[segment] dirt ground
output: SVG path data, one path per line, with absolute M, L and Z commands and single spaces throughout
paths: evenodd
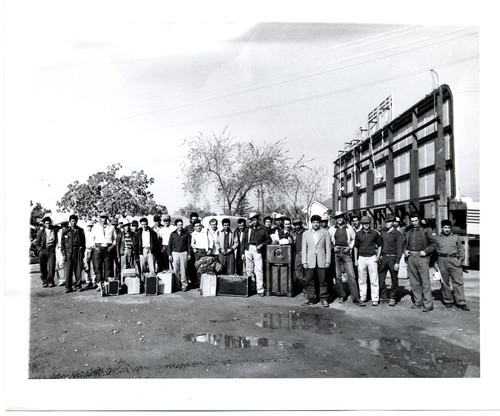
M 155 296 L 129 295 L 102 297 L 94 290 L 65 294 L 64 287 L 42 288 L 37 265 L 31 265 L 30 347 L 29 378 L 233 378 L 285 377 L 289 378 L 340 377 L 479 377 L 480 354 L 479 327 L 479 272 L 470 270 L 465 275 L 465 289 L 470 312 L 445 308 L 439 300 L 435 300 L 435 309 L 429 313 L 411 309 L 408 279 L 400 279 L 402 299 L 394 308 L 387 305 L 359 307 L 350 301 L 340 304 L 335 300 L 328 309 L 317 305 L 301 308 L 302 294 L 295 297 L 202 297 L 197 290 Z M 435 299 L 439 298 L 439 282 L 432 282 Z

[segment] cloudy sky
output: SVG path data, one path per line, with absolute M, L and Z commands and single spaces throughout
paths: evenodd
M 157 180 L 152 189 L 156 199 L 172 212 L 189 201 L 182 189 L 181 165 L 187 149 L 182 146 L 183 139 L 198 133 L 221 132 L 226 126 L 235 137 L 260 143 L 285 139 L 292 157 L 308 156 L 315 164 L 329 168 L 346 141 L 353 138 L 358 127 L 366 124 L 367 113 L 392 93 L 395 115 L 422 98 L 433 86 L 430 68 L 438 73 L 440 83 L 450 84 L 456 99 L 457 140 L 467 159 L 467 174 L 460 183 L 462 194 L 479 199 L 477 180 L 467 183 L 478 174 L 479 114 L 479 29 L 477 25 L 452 21 L 435 22 L 398 20 L 379 22 L 327 18 L 325 23 L 296 20 L 276 22 L 251 19 L 208 19 L 194 15 L 192 19 L 175 20 L 167 7 L 136 7 L 128 1 L 118 8 L 115 3 L 46 1 L 30 3 L 30 13 L 26 15 L 24 3 L 10 3 L 7 12 L 21 20 L 9 19 L 7 27 L 13 41 L 7 60 L 7 74 L 12 86 L 7 92 L 7 113 L 11 128 L 7 148 L 29 150 L 23 161 L 28 171 L 26 181 L 29 198 L 53 209 L 70 182 L 87 180 L 88 176 L 116 162 L 123 163 L 123 173 L 141 169 Z M 198 202 L 209 201 L 216 211 L 212 194 L 199 197 Z M 330 178 L 325 178 L 324 192 L 330 189 Z

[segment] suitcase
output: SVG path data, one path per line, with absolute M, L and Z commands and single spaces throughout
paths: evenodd
M 108 295 L 112 295 L 114 296 L 119 295 L 120 287 L 120 282 L 118 278 L 108 278 L 107 286 L 108 290 Z
M 158 291 L 159 294 L 169 294 L 173 292 L 173 288 L 174 274 L 173 272 L 165 271 L 158 273 L 159 282 Z
M 201 275 L 200 290 L 201 295 L 205 297 L 216 296 L 217 278 L 218 277 L 214 274 L 205 273 Z
M 217 275 L 216 292 L 216 296 L 227 296 L 248 297 L 250 293 L 250 281 L 248 276 L 232 275 Z
M 146 296 L 157 295 L 158 293 L 158 285 L 159 287 L 158 280 L 159 282 L 158 276 L 157 276 L 153 274 L 146 274 L 145 277 L 145 294 Z
M 136 294 L 140 294 L 140 279 L 137 277 L 126 277 L 125 280 L 125 284 L 127 287 L 127 294 L 132 295 Z

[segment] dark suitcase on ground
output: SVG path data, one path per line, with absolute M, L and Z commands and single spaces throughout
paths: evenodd
M 159 287 L 158 277 L 155 275 L 145 275 L 145 295 L 157 295 L 158 293 L 158 285 Z
M 118 278 L 109 278 L 107 283 L 108 293 L 106 294 L 110 295 L 114 295 L 113 296 L 119 295 L 120 289 L 120 282 Z
M 217 296 L 225 296 L 248 297 L 250 294 L 250 281 L 247 276 L 233 275 L 217 275 L 217 281 L 216 292 Z

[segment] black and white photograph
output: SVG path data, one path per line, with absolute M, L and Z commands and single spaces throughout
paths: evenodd
M 484 233 L 493 229 L 486 212 L 495 215 L 495 148 L 493 103 L 484 99 L 495 95 L 483 76 L 498 69 L 491 57 L 495 48 L 484 43 L 495 33 L 489 8 L 445 1 L 415 4 L 359 2 L 359 6 L 324 2 L 251 8 L 249 4 L 195 2 L 190 6 L 166 2 L 25 1 L 5 3 L 3 80 L 4 172 L 4 312 L 5 410 L 156 411 L 358 411 L 497 410 L 500 403 L 491 389 L 499 362 L 495 354 L 495 241 Z

